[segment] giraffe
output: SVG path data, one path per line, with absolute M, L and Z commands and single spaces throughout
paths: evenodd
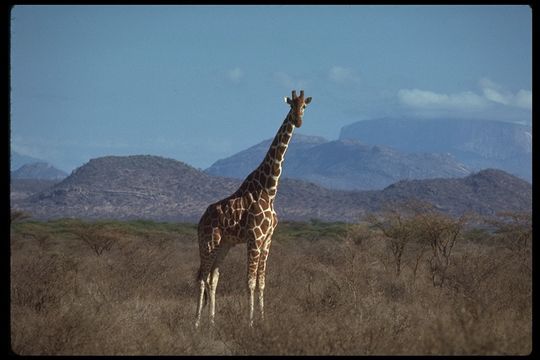
M 278 131 L 266 155 L 260 165 L 247 176 L 239 188 L 230 196 L 208 206 L 198 223 L 198 235 L 200 262 L 197 278 L 199 289 L 195 327 L 200 325 L 201 313 L 208 295 L 210 302 L 210 323 L 214 325 L 215 309 L 215 298 L 220 266 L 231 247 L 240 244 L 247 243 L 247 285 L 249 296 L 249 326 L 253 327 L 254 299 L 256 287 L 258 284 L 258 296 L 261 319 L 264 319 L 264 296 L 266 263 L 274 231 L 278 223 L 274 203 L 285 154 L 295 128 L 301 126 L 304 110 L 311 101 L 311 97 L 304 98 L 304 91 L 301 89 L 299 97 L 293 89 L 292 98 L 284 97 L 285 102 L 290 106 L 290 110 Z

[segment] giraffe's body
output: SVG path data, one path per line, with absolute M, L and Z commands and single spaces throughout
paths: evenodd
M 200 219 L 198 227 L 199 250 L 201 263 L 198 274 L 199 292 L 196 320 L 196 327 L 200 322 L 201 311 L 204 304 L 204 294 L 206 289 L 210 298 L 210 318 L 212 323 L 215 312 L 215 293 L 218 281 L 220 264 L 231 247 L 241 243 L 246 243 L 248 262 L 247 280 L 250 299 L 250 326 L 253 322 L 253 314 L 254 292 L 257 285 L 259 290 L 259 300 L 261 316 L 264 317 L 264 295 L 266 262 L 268 255 L 273 232 L 278 222 L 276 213 L 274 209 L 274 203 L 285 153 L 295 127 L 300 126 L 304 108 L 310 102 L 311 98 L 304 99 L 303 90 L 298 98 L 293 90 L 293 98 L 286 101 L 291 105 L 291 109 L 277 133 L 264 159 L 257 169 L 248 175 L 237 191 L 228 197 L 210 205 Z

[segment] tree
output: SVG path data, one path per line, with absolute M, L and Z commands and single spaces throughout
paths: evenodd
M 405 249 L 408 243 L 416 237 L 415 219 L 423 212 L 430 207 L 429 204 L 417 201 L 409 200 L 408 202 L 396 203 L 388 203 L 383 206 L 383 210 L 377 214 L 370 214 L 366 217 L 366 221 L 373 227 L 381 231 L 386 240 L 394 261 L 396 277 L 400 275 L 402 268 L 402 260 Z
M 450 257 L 453 249 L 467 221 L 468 216 L 464 215 L 457 219 L 445 214 L 430 211 L 422 214 L 417 219 L 417 230 L 418 238 L 421 242 L 430 246 L 431 250 L 431 256 L 428 261 L 432 282 L 434 286 L 443 286 L 447 269 L 450 263 Z
M 532 238 L 532 214 L 529 212 L 500 212 L 495 219 L 487 219 L 486 222 L 495 227 L 495 235 L 501 239 L 509 249 L 517 251 L 529 250 Z
M 104 251 L 109 251 L 114 243 L 115 239 L 113 235 L 107 231 L 107 230 L 103 225 L 97 224 L 81 224 L 76 228 L 71 231 L 92 249 L 97 256 L 101 256 Z
M 373 227 L 381 231 L 387 242 L 395 264 L 395 271 L 397 276 L 401 274 L 403 254 L 409 243 L 414 242 L 420 245 L 417 251 L 413 268 L 413 275 L 415 279 L 419 265 L 427 250 L 431 248 L 431 255 L 428 260 L 431 278 L 434 286 L 442 286 L 445 280 L 446 271 L 450 263 L 450 257 L 455 244 L 458 239 L 469 216 L 465 215 L 459 218 L 455 218 L 437 211 L 431 204 L 417 200 L 409 200 L 405 202 L 385 204 L 383 212 L 368 215 L 366 219 Z

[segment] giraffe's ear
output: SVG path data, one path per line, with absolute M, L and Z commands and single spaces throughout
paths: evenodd
M 290 98 L 288 97 L 284 97 L 284 102 L 290 105 L 292 102 Z
M 305 99 L 304 103 L 306 104 L 306 105 L 310 103 L 312 99 L 312 97 L 307 97 L 309 98 Z

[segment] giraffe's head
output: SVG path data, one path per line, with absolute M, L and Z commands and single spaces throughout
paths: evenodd
M 296 95 L 296 91 L 294 89 L 292 92 L 292 98 L 286 97 L 284 98 L 285 102 L 291 106 L 291 119 L 293 123 L 296 127 L 300 127 L 302 124 L 302 119 L 306 106 L 311 102 L 312 98 L 308 97 L 304 99 L 304 90 L 301 90 L 299 96 Z

